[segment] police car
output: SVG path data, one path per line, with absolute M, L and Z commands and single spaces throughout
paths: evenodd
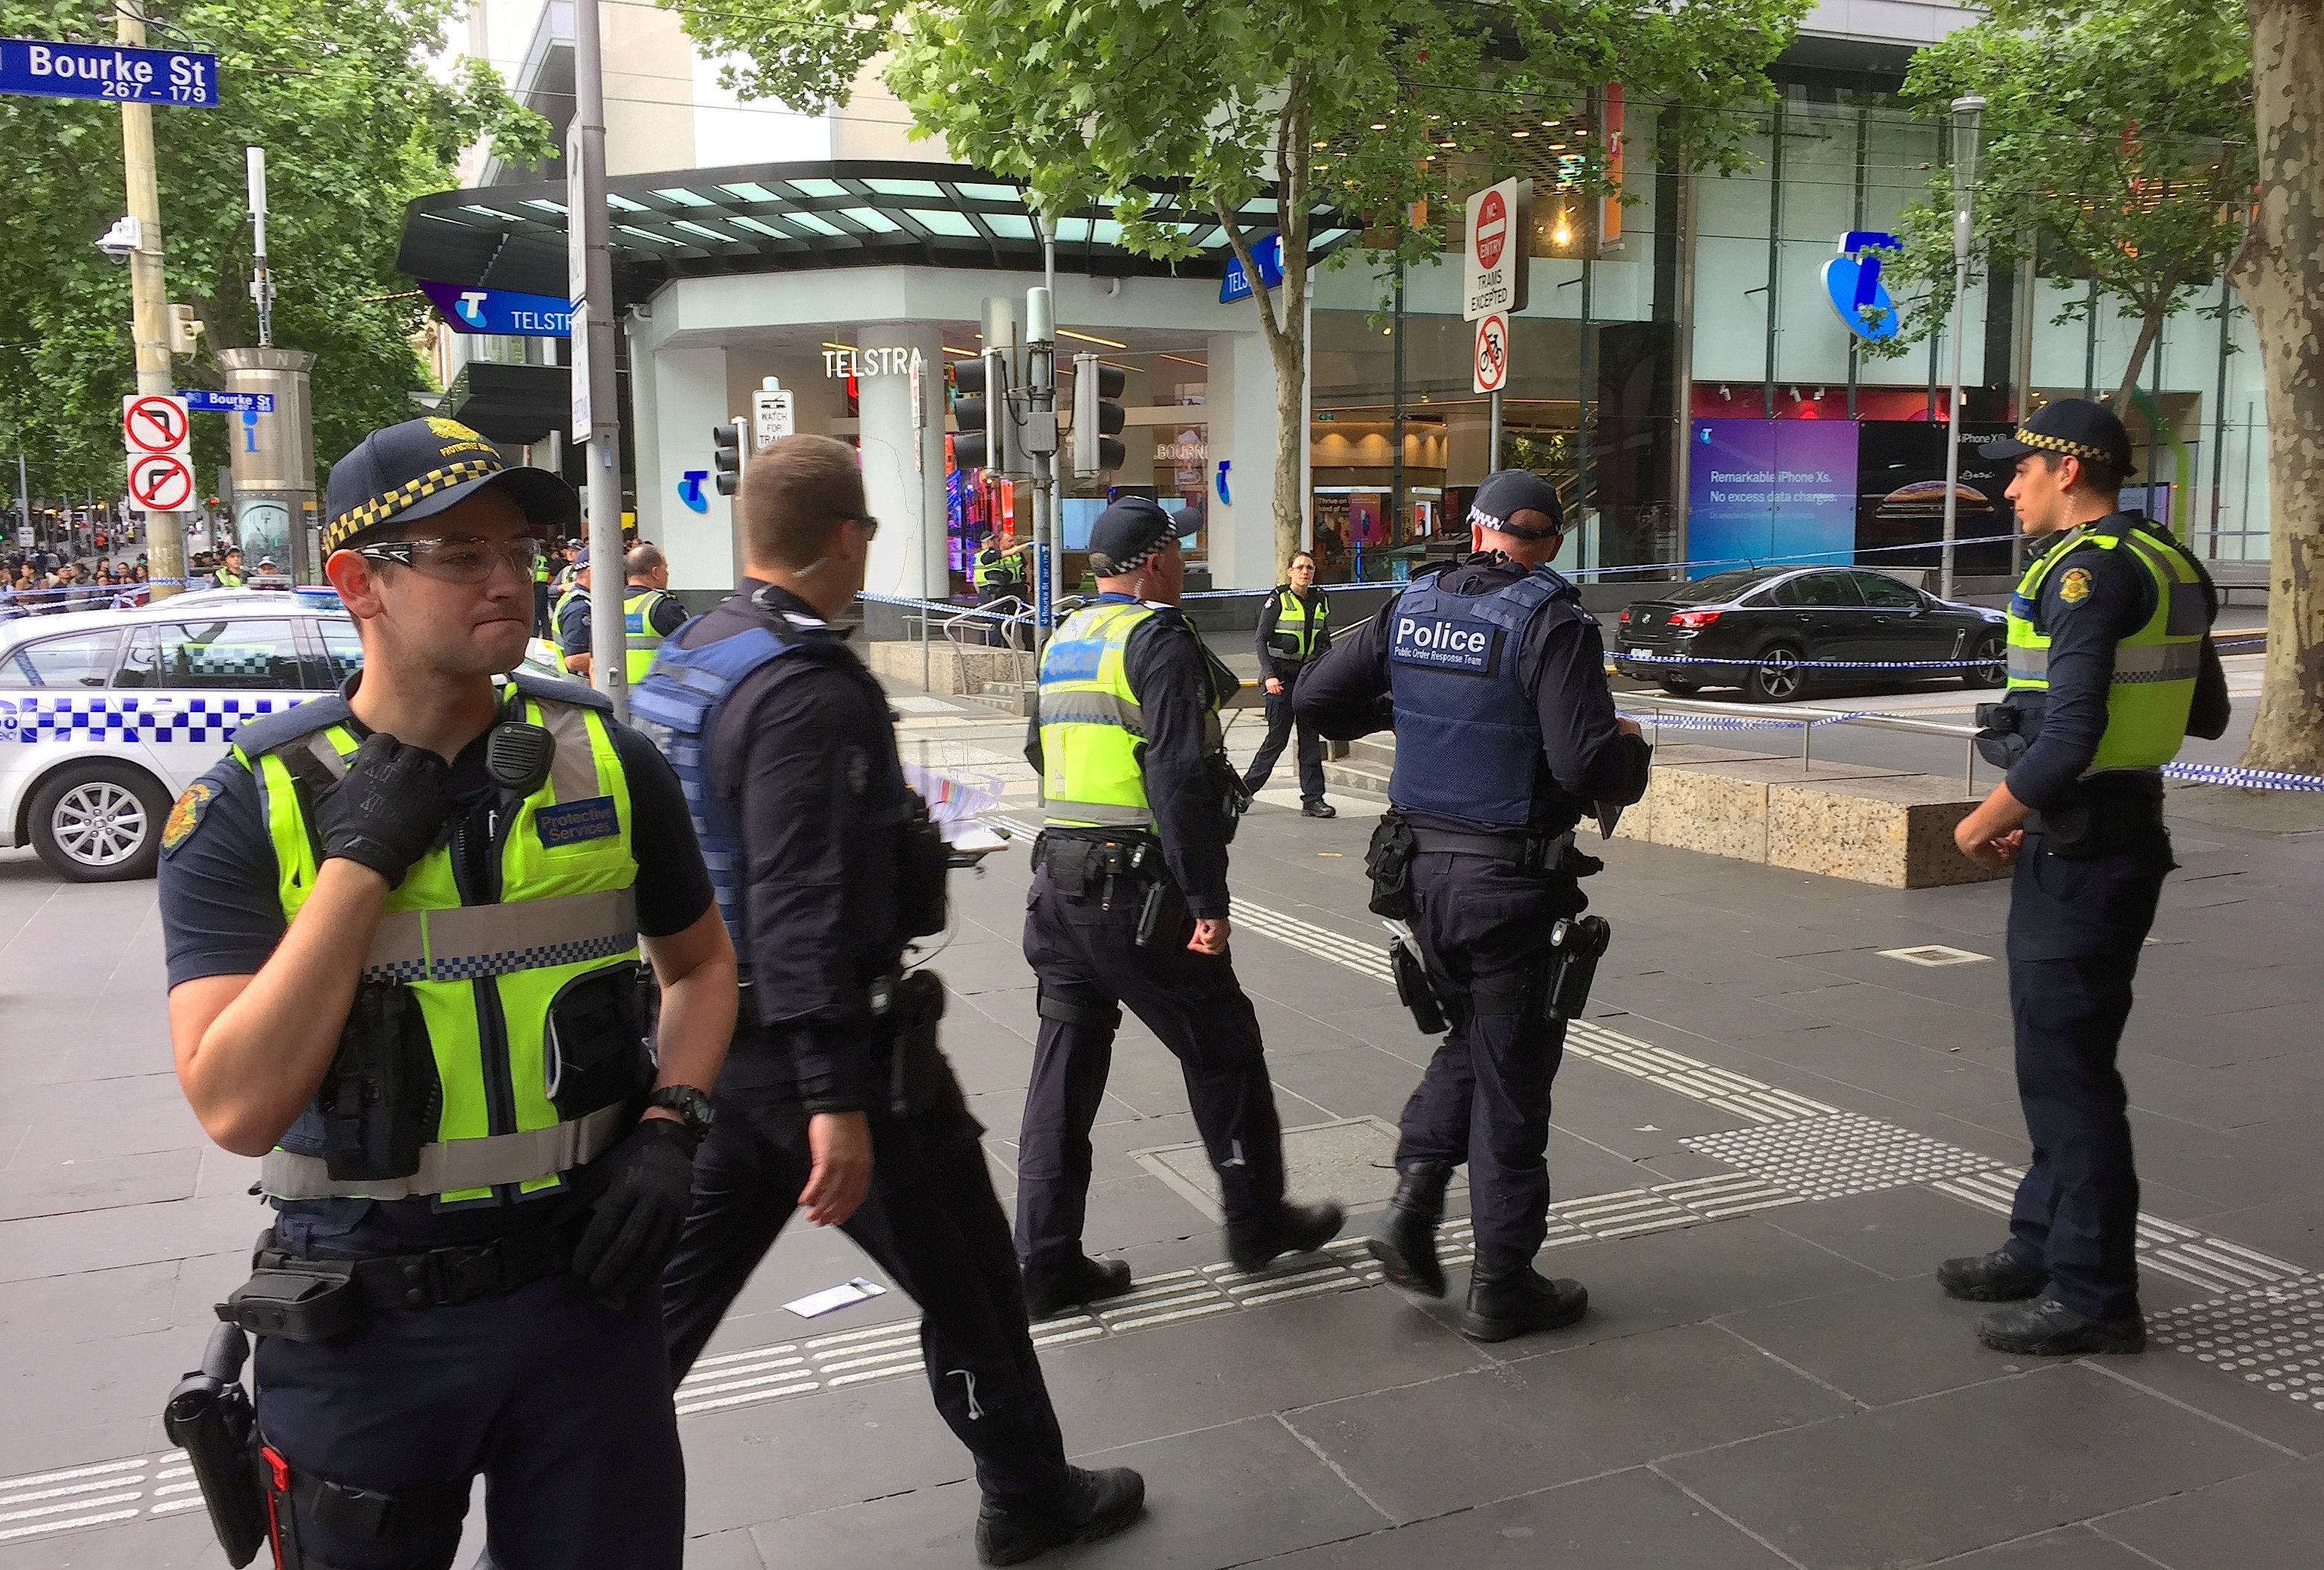
M 171 805 L 185 787 L 217 762 L 240 725 L 337 689 L 363 661 L 356 627 L 330 591 L 235 588 L 189 592 L 152 605 L 29 616 L 0 623 L 0 846 L 32 845 L 50 868 L 71 882 L 106 882 L 152 876 Z M 535 641 L 524 664 L 529 672 L 560 675 L 546 645 Z

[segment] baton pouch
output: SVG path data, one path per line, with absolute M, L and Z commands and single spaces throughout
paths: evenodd
M 1997 768 L 2006 770 L 2014 765 L 2030 749 L 2031 738 L 2025 732 L 2026 710 L 2015 705 L 2005 703 L 1988 703 L 1977 705 L 1974 718 L 1980 728 L 1974 741 L 1978 755 Z
M 923 1114 L 940 1105 L 954 1076 L 938 1044 L 940 1021 L 945 1010 L 946 995 L 941 978 L 932 971 L 920 970 L 901 976 L 890 986 L 888 1007 L 879 1019 L 890 1058 L 890 1107 L 899 1118 Z
M 1254 799 L 1231 760 L 1223 752 L 1213 753 L 1204 760 L 1204 771 L 1218 796 L 1222 841 L 1231 845 L 1238 831 L 1240 821 Z
M 1450 1028 L 1443 1004 L 1422 962 L 1401 939 L 1390 939 L 1389 951 L 1391 969 L 1398 999 L 1412 1014 L 1416 1027 L 1423 1035 L 1436 1036 L 1444 1034 Z
M 441 1091 L 421 1007 L 410 988 L 396 983 L 360 983 L 334 1059 L 318 1092 L 316 1105 L 322 1118 L 322 1152 L 333 1181 L 366 1181 L 408 1177 L 418 1171 L 420 1148 L 438 1120 Z
M 229 1325 L 253 1334 L 303 1343 L 328 1342 L 353 1331 L 365 1319 L 365 1302 L 354 1279 L 354 1261 L 296 1260 L 281 1265 L 260 1268 L 217 1308 L 218 1316 Z
M 1408 920 L 1414 911 L 1410 875 L 1411 863 L 1418 849 L 1411 827 L 1400 815 L 1392 810 L 1383 814 L 1373 833 L 1366 853 L 1365 870 L 1373 882 L 1369 909 L 1375 914 L 1392 920 Z
M 1555 952 L 1550 966 L 1547 1010 L 1550 1019 L 1563 1021 L 1578 1017 L 1587 1003 L 1598 963 L 1610 944 L 1610 925 L 1602 917 L 1584 916 L 1559 919 L 1552 929 L 1552 945 Z
M 649 1043 L 648 996 L 658 993 L 649 966 L 613 967 L 583 974 L 564 985 L 549 1008 L 544 1053 L 548 1065 L 547 1093 L 563 1118 L 571 1120 L 615 1104 L 644 1097 L 653 1084 L 653 1063 Z
M 220 1325 L 212 1332 L 199 1369 L 186 1374 L 171 1391 L 163 1414 L 164 1432 L 171 1443 L 186 1452 L 216 1537 L 230 1565 L 246 1566 L 268 1540 L 268 1506 L 261 1479 L 257 1427 L 251 1399 L 239 1377 L 249 1347 L 242 1331 L 230 1325 Z

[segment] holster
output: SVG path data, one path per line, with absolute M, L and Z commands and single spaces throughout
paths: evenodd
M 262 1482 L 260 1444 L 253 1404 L 239 1376 L 249 1348 L 242 1330 L 222 1324 L 212 1331 L 199 1368 L 186 1374 L 170 1392 L 163 1415 L 164 1431 L 171 1442 L 186 1452 L 217 1541 L 232 1566 L 247 1565 L 269 1538 L 268 1501 Z
M 924 1114 L 941 1104 L 946 1087 L 953 1083 L 952 1070 L 939 1046 L 939 1025 L 947 1000 L 941 978 L 934 971 L 919 970 L 887 981 L 884 1009 L 879 1001 L 879 986 L 875 983 L 874 1003 L 880 1049 L 887 1055 L 891 1110 L 900 1118 Z
M 942 933 L 948 922 L 947 878 L 951 854 L 921 797 L 908 789 L 895 842 L 896 905 L 899 931 L 907 938 Z
M 1559 919 L 1552 928 L 1552 943 L 1555 956 L 1551 965 L 1545 1002 L 1549 1019 L 1566 1021 L 1579 1016 L 1586 1006 L 1599 961 L 1610 945 L 1610 924 L 1601 917 L 1585 916 Z
M 2041 835 L 2051 853 L 2070 859 L 2091 859 L 2133 848 L 2152 839 L 2163 829 L 2161 780 L 2155 776 L 2150 784 L 2128 782 L 2085 786 L 2070 801 L 2031 814 L 2024 827 L 2027 832 Z
M 1223 842 L 1231 844 L 1239 829 L 1240 820 L 1251 804 L 1253 795 L 1245 786 L 1241 776 L 1224 752 L 1211 753 L 1204 761 L 1204 771 L 1218 796 Z
M 331 1180 L 357 1181 L 408 1177 L 418 1170 L 420 1149 L 437 1121 L 441 1094 L 424 1019 L 416 993 L 401 984 L 369 981 L 359 984 L 337 1052 L 318 1090 L 316 1104 L 323 1121 L 322 1151 Z
M 2026 710 L 2014 704 L 1987 703 L 1976 706 L 1974 718 L 1980 728 L 1974 741 L 1978 755 L 1997 768 L 2006 770 L 2025 754 L 2032 743 L 2025 722 L 2030 717 Z
M 1398 999 L 1412 1014 L 1416 1027 L 1423 1035 L 1436 1036 L 1444 1034 L 1451 1027 L 1445 1004 L 1427 973 L 1425 964 L 1400 937 L 1391 940 L 1389 954 L 1392 974 Z
M 332 1570 L 305 1551 L 300 1530 L 302 1519 L 336 1536 L 387 1543 L 447 1536 L 466 1513 L 469 1490 L 466 1482 L 422 1485 L 393 1494 L 326 1480 L 298 1469 L 277 1449 L 262 1439 L 258 1450 L 258 1474 L 279 1570 Z
M 1411 863 L 1417 853 L 1416 840 L 1411 827 L 1401 815 L 1392 809 L 1383 814 L 1373 833 L 1366 852 L 1365 869 L 1372 882 L 1372 892 L 1368 908 L 1375 914 L 1392 920 L 1408 920 L 1415 910 L 1410 876 Z

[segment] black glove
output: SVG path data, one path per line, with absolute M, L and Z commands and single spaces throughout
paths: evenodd
M 343 780 L 316 808 L 325 859 L 346 858 L 376 870 L 393 887 L 401 884 L 411 864 L 430 849 L 454 808 L 447 790 L 449 771 L 442 758 L 428 749 L 406 745 L 385 733 L 373 733 L 361 743 Z
M 693 1156 L 698 1142 L 677 1120 L 647 1116 L 625 1140 L 587 1168 L 576 1189 L 590 1212 L 586 1228 L 574 1251 L 571 1268 L 607 1307 L 627 1308 L 641 1292 L 656 1285 L 675 1248 L 691 1202 Z

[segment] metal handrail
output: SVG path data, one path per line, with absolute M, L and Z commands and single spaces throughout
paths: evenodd
M 1815 725 L 1827 723 L 1858 725 L 1870 728 L 1962 738 L 1966 743 L 1964 788 L 1974 793 L 1974 777 L 1978 756 L 1975 744 L 1979 727 L 1855 711 L 1787 706 L 1775 710 L 1763 706 L 1675 697 L 1641 692 L 1617 694 L 1618 704 L 1639 703 L 1680 713 L 1748 719 L 1769 725 L 1797 724 L 1801 730 L 1801 760 L 1803 771 L 1812 766 L 1811 740 Z

